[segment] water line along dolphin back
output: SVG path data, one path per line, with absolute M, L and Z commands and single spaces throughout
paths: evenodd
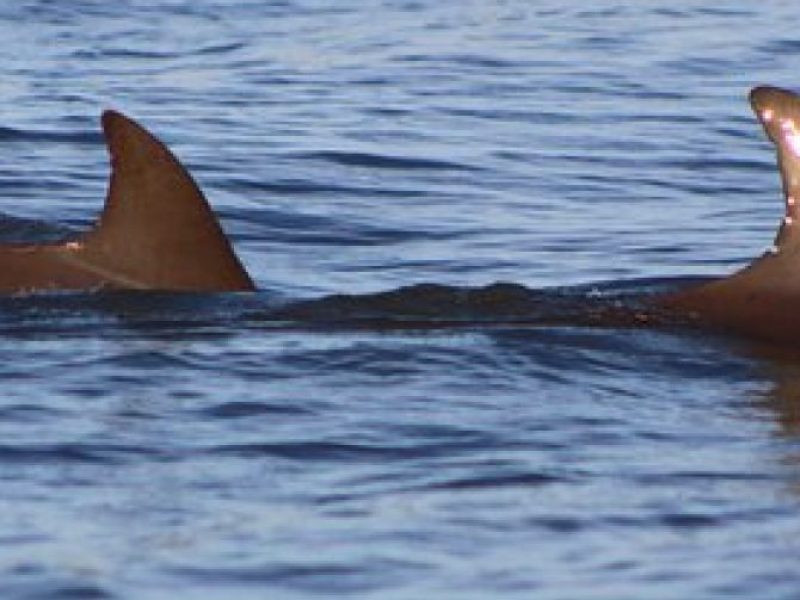
M 137 123 L 117 112 L 105 111 L 101 120 L 111 159 L 111 175 L 105 205 L 95 226 L 85 233 L 57 243 L 0 245 L 0 293 L 30 292 L 60 289 L 77 290 L 118 289 L 200 292 L 255 291 L 255 285 L 235 253 L 199 187 L 181 163 L 164 144 Z M 652 323 L 664 323 L 664 313 L 677 315 L 676 323 L 691 323 L 720 331 L 794 344 L 800 337 L 800 225 L 800 128 L 800 95 L 780 88 L 763 86 L 752 89 L 749 100 L 768 137 L 775 143 L 784 196 L 786 212 L 771 250 L 735 274 L 701 285 L 647 299 L 644 307 L 653 311 Z M 641 307 L 634 319 L 641 324 Z

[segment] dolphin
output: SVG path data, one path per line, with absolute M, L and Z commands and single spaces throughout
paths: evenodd
M 54 243 L 17 243 L 0 245 L 0 294 L 54 290 L 126 289 L 205 292 L 255 290 L 253 282 L 237 257 L 204 196 L 190 175 L 168 148 L 136 122 L 115 111 L 105 111 L 102 116 L 102 126 L 111 159 L 111 173 L 105 205 L 95 226 L 88 231 Z
M 55 243 L 0 245 L 0 294 L 61 289 L 73 290 L 122 289 L 203 292 L 254 291 L 254 283 L 240 262 L 203 195 L 191 176 L 166 146 L 136 122 L 113 110 L 102 114 L 102 125 L 111 158 L 111 174 L 106 203 L 95 226 L 86 232 Z M 649 298 L 630 310 L 600 310 L 588 305 L 586 312 L 592 318 L 575 321 L 597 326 L 605 324 L 693 325 L 770 341 L 795 343 L 800 337 L 800 95 L 777 87 L 759 86 L 750 91 L 750 102 L 769 139 L 776 145 L 786 211 L 771 249 L 739 272 L 706 283 Z M 299 304 L 300 308 L 327 306 L 335 297 Z M 347 306 L 355 300 L 346 296 Z
M 800 96 L 788 90 L 769 86 L 758 86 L 748 94 L 751 106 L 769 138 L 776 146 L 777 162 L 782 182 L 785 212 L 772 247 L 746 267 L 731 275 L 700 285 L 655 298 L 653 302 L 659 308 L 686 316 L 699 325 L 728 333 L 775 342 L 796 344 L 800 336 Z

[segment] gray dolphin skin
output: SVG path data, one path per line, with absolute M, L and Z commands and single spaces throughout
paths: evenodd
M 85 233 L 57 243 L 0 245 L 0 292 L 7 293 L 55 290 L 128 289 L 207 292 L 255 290 L 254 284 L 238 259 L 202 193 L 186 170 L 166 146 L 132 120 L 114 111 L 106 111 L 102 117 L 102 124 L 111 159 L 112 171 L 105 206 L 95 227 Z
M 656 299 L 657 307 L 691 316 L 698 324 L 724 332 L 776 342 L 797 344 L 800 339 L 800 97 L 793 92 L 775 87 L 755 87 L 750 94 L 750 102 L 769 139 L 775 144 L 784 197 L 785 214 L 771 249 L 748 266 L 730 276 Z

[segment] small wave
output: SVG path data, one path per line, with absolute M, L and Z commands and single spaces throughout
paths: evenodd
M 232 418 L 244 418 L 263 415 L 293 415 L 300 416 L 312 412 L 299 407 L 260 402 L 253 402 L 233 401 L 219 404 L 197 411 L 202 416 L 227 419 Z
M 398 450 L 386 447 L 368 446 L 355 444 L 314 442 L 297 442 L 293 443 L 260 443 L 234 444 L 214 447 L 209 450 L 210 453 L 220 455 L 232 455 L 244 458 L 266 456 L 300 460 L 335 461 L 347 459 L 379 459 L 398 458 Z
M 20 129 L 4 126 L 0 127 L 0 141 L 48 142 L 65 143 L 88 145 L 94 145 L 103 143 L 104 138 L 100 133 L 88 131 L 52 131 Z
M 741 172 L 771 173 L 774 169 L 771 161 L 767 160 L 752 160 L 748 159 L 732 157 L 722 160 L 704 157 L 665 161 L 662 163 L 674 168 L 692 172 L 708 173 L 714 171 L 734 170 Z
M 295 158 L 321 160 L 345 166 L 372 168 L 407 170 L 442 170 L 475 171 L 480 169 L 474 166 L 450 161 L 412 157 L 399 157 L 373 153 L 359 152 L 329 151 L 317 151 L 291 155 Z
M 669 527 L 677 529 L 694 529 L 718 526 L 724 524 L 724 519 L 719 518 L 711 515 L 695 513 L 694 514 L 686 513 L 673 513 L 660 516 L 661 523 Z
M 204 46 L 184 51 L 158 51 L 151 49 L 119 48 L 109 48 L 101 51 L 81 49 L 74 52 L 72 57 L 82 60 L 124 59 L 129 60 L 164 60 L 184 58 L 188 56 L 216 56 L 234 52 L 245 47 L 245 43 L 237 42 Z
M 122 48 L 110 48 L 102 51 L 90 50 L 78 50 L 73 53 L 73 58 L 80 61 L 111 59 L 142 60 L 163 60 L 175 58 L 179 58 L 182 54 L 171 52 L 160 52 L 152 50 L 145 50 Z
M 638 474 L 633 477 L 640 483 L 645 484 L 668 484 L 676 481 L 683 482 L 694 480 L 706 481 L 749 482 L 769 481 L 775 478 L 772 474 L 747 471 L 709 471 L 700 470 L 694 471 L 673 472 L 660 474 Z
M 245 458 L 268 456 L 295 460 L 338 461 L 406 460 L 418 458 L 428 458 L 442 454 L 449 455 L 460 450 L 467 450 L 484 447 L 487 442 L 480 437 L 475 440 L 441 443 L 416 444 L 407 446 L 396 446 L 360 443 L 326 442 L 261 442 L 212 446 L 206 450 L 209 454 L 220 455 L 229 455 Z
M 341 588 L 344 580 L 357 576 L 360 570 L 355 567 L 344 565 L 316 565 L 302 566 L 288 565 L 283 567 L 267 566 L 262 568 L 256 567 L 244 567 L 230 568 L 218 567 L 210 568 L 184 567 L 172 569 L 175 573 L 205 581 L 220 582 L 230 581 L 238 583 L 244 582 L 255 583 L 260 582 L 274 585 L 278 583 L 316 587 L 312 582 L 319 579 L 319 588 L 325 588 L 326 593 L 330 591 L 332 581 L 339 581 L 336 587 Z
M 280 214 L 273 219 L 268 221 L 270 226 L 253 227 L 251 232 L 241 238 L 260 243 L 266 238 L 273 244 L 278 243 L 331 246 L 338 248 L 353 246 L 360 247 L 384 245 L 388 243 L 398 243 L 416 239 L 427 239 L 431 240 L 446 239 L 440 232 L 383 227 L 377 227 L 369 223 L 329 219 L 307 215 L 298 217 L 290 216 L 284 219 Z M 299 222 L 307 222 L 309 226 L 298 226 Z
M 424 191 L 411 189 L 393 189 L 382 187 L 360 187 L 331 183 L 317 182 L 305 179 L 286 179 L 264 182 L 242 179 L 229 179 L 226 187 L 239 193 L 246 193 L 250 191 L 265 192 L 273 194 L 305 194 L 336 195 L 373 198 L 377 197 L 406 198 L 420 197 L 426 195 Z
M 103 464 L 119 464 L 123 457 L 134 456 L 139 458 L 155 454 L 156 450 L 139 447 L 109 444 L 92 444 L 64 443 L 62 444 L 23 445 L 0 445 L 0 463 L 80 463 Z
M 262 566 L 198 566 L 190 565 L 173 567 L 170 571 L 176 575 L 198 581 L 216 584 L 230 582 L 240 586 L 244 583 L 284 587 L 290 589 L 301 590 L 323 597 L 340 596 L 377 589 L 404 581 L 407 576 L 429 568 L 426 564 L 412 561 L 371 557 L 367 562 L 343 563 L 313 561 L 304 563 L 266 564 Z
M 527 66 L 529 63 L 525 61 L 505 59 L 498 56 L 493 57 L 484 55 L 474 54 L 434 54 L 410 53 L 394 57 L 395 62 L 403 63 L 422 64 L 428 63 L 433 64 L 442 64 L 479 69 L 500 70 L 517 69 Z
M 778 56 L 795 55 L 800 53 L 800 40 L 794 39 L 781 39 L 777 40 L 772 40 L 760 45 L 759 50 L 770 56 Z
M 434 490 L 470 490 L 487 488 L 526 487 L 536 487 L 552 483 L 560 483 L 566 481 L 563 477 L 542 473 L 525 473 L 521 474 L 498 475 L 478 477 L 468 477 L 439 482 L 424 487 L 425 489 Z
M 245 48 L 246 44 L 239 42 L 230 42 L 232 43 L 204 46 L 194 51 L 194 54 L 199 55 L 218 55 L 230 53 Z
M 26 422 L 42 418 L 51 418 L 61 416 L 63 411 L 32 404 L 8 404 L 10 405 L 0 406 L 0 421 L 5 421 Z
M 44 577 L 35 569 L 31 568 L 32 573 L 23 573 L 38 578 L 34 581 L 19 583 L 7 583 L 0 585 L 0 593 L 5 598 L 19 598 L 61 600 L 107 600 L 118 597 L 108 591 L 91 583 L 79 583 L 60 582 L 50 577 Z M 18 577 L 21 573 L 15 573 Z

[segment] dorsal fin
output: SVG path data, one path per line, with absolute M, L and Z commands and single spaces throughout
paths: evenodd
M 800 297 L 800 176 L 800 97 L 789 91 L 773 87 L 757 87 L 750 92 L 751 105 L 767 134 L 776 146 L 778 165 L 782 179 L 786 213 L 778 232 L 773 249 L 732 275 L 654 299 L 658 306 L 688 314 L 704 323 L 721 329 L 775 341 L 789 341 L 795 344 L 800 337 L 800 317 L 796 311 Z
M 89 268 L 124 287 L 166 290 L 211 291 L 254 290 L 254 285 L 236 256 L 202 193 L 187 171 L 167 147 L 134 121 L 117 112 L 107 110 L 102 117 L 102 124 L 111 158 L 112 171 L 105 206 L 96 227 L 85 235 L 80 242 L 82 252 L 75 256 Z
M 751 105 L 771 141 L 776 145 L 777 160 L 782 182 L 785 207 L 785 216 L 775 239 L 775 252 L 800 251 L 800 176 L 800 97 L 791 91 L 775 87 L 761 86 L 753 89 L 750 94 Z

